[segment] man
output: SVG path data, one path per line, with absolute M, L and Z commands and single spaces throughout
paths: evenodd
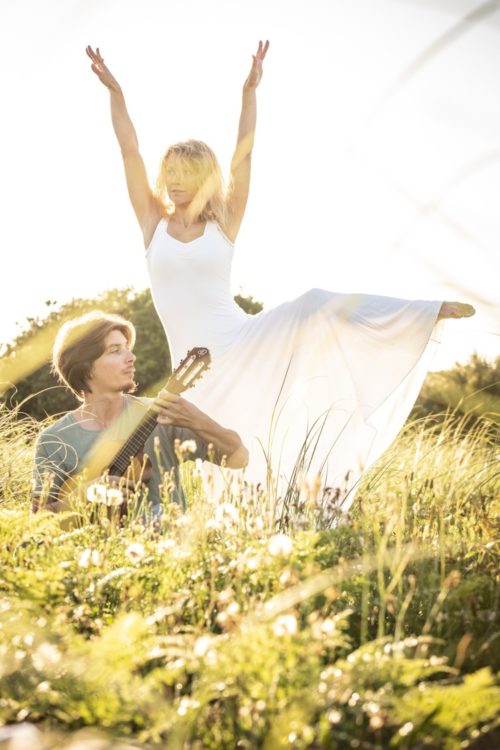
M 135 341 L 135 330 L 132 323 L 119 316 L 95 311 L 63 324 L 53 347 L 52 368 L 58 379 L 72 391 L 82 404 L 73 411 L 69 412 L 41 432 L 36 443 L 34 474 L 33 512 L 41 506 L 55 512 L 69 509 L 65 488 L 68 479 L 88 469 L 92 459 L 106 451 L 112 456 L 139 422 L 153 400 L 133 397 L 135 356 L 132 351 Z M 223 457 L 228 468 L 242 468 L 248 463 L 248 452 L 237 433 L 221 426 L 188 401 L 164 390 L 155 401 L 159 408 L 158 424 L 145 442 L 144 451 L 150 462 L 149 478 L 141 483 L 141 488 L 147 487 L 147 505 L 154 512 L 158 513 L 162 502 L 162 484 L 167 473 L 173 475 L 171 498 L 184 505 L 184 497 L 178 485 L 178 446 L 188 441 L 191 448 L 189 459 L 202 458 L 220 464 Z M 108 484 L 116 484 L 129 498 L 137 488 L 134 482 L 118 477 L 109 477 Z M 94 485 L 100 478 L 90 471 L 88 485 Z

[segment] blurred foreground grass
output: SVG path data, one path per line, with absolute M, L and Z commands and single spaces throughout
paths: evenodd
M 11 750 L 57 748 L 96 750 L 112 747 L 315 749 L 384 748 L 452 750 L 496 748 L 500 743 L 498 716 L 500 711 L 500 643 L 497 528 L 500 473 L 498 430 L 494 420 L 481 420 L 471 429 L 451 416 L 410 422 L 393 446 L 367 476 L 347 517 L 323 505 L 317 487 L 299 487 L 285 512 L 286 528 L 274 526 L 275 510 L 263 491 L 233 483 L 222 498 L 211 498 L 197 473 L 184 466 L 189 505 L 187 514 L 168 504 L 159 533 L 135 521 L 120 526 L 105 519 L 64 532 L 60 518 L 44 512 L 33 517 L 28 509 L 34 424 L 0 410 L 0 724 L 0 746 Z

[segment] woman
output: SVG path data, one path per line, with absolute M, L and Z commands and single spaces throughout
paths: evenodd
M 224 191 L 221 171 L 212 150 L 199 140 L 169 146 L 162 160 L 155 190 L 150 187 L 136 136 L 120 86 L 105 65 L 98 49 L 86 48 L 95 74 L 110 91 L 112 122 L 122 153 L 130 199 L 143 233 L 154 303 L 167 333 L 174 364 L 191 346 L 206 346 L 212 351 L 213 367 L 210 376 L 196 386 L 192 400 L 219 421 L 233 424 L 251 449 L 250 478 L 263 481 L 269 464 L 279 484 L 278 493 L 298 470 L 311 478 L 320 471 L 325 485 L 339 489 L 346 508 L 353 500 L 353 490 L 359 479 L 396 437 L 418 394 L 438 338 L 440 319 L 466 317 L 475 313 L 473 306 L 457 302 L 411 301 L 371 295 L 341 294 L 316 289 L 257 316 L 247 316 L 233 301 L 230 290 L 230 272 L 233 249 L 247 203 L 256 116 L 256 94 L 269 44 L 260 42 L 244 86 L 237 144 L 233 158 L 228 191 Z

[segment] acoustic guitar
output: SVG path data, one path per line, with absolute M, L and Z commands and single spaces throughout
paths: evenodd
M 100 436 L 85 459 L 84 465 L 77 475 L 68 478 L 59 489 L 58 498 L 63 499 L 87 483 L 103 475 L 122 477 L 126 475 L 134 481 L 148 481 L 148 466 L 142 454 L 145 442 L 158 423 L 157 417 L 161 407 L 158 400 L 164 390 L 176 395 L 180 395 L 195 384 L 195 383 L 210 366 L 211 359 L 209 351 L 206 347 L 196 347 L 191 349 L 172 374 L 162 390 L 146 411 L 131 417 L 132 423 L 126 427 L 127 437 L 120 440 L 108 438 L 107 431 Z M 96 494 L 95 501 L 99 500 Z

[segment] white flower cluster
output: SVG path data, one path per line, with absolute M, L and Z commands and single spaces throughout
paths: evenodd
M 124 499 L 122 491 L 118 488 L 110 487 L 105 484 L 99 483 L 92 483 L 87 489 L 87 500 L 92 503 L 97 504 L 102 504 L 111 507 L 119 506 L 123 503 Z

